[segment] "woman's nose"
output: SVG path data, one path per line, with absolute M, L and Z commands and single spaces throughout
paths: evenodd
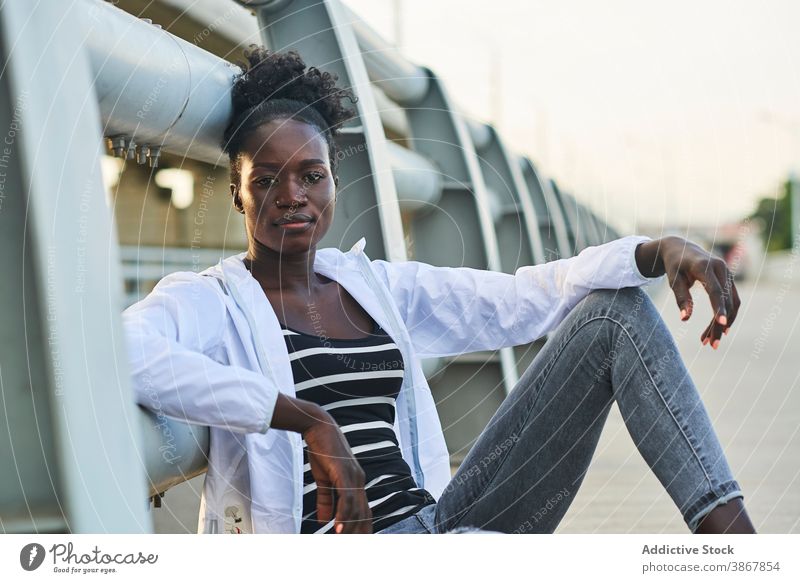
M 303 206 L 307 203 L 308 199 L 307 194 L 307 186 L 295 183 L 287 180 L 285 188 L 278 189 L 276 197 L 276 206 L 283 208 Z

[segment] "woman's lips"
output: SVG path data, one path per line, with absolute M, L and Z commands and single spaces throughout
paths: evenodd
M 309 228 L 313 223 L 313 221 L 305 220 L 296 221 L 281 223 L 276 226 L 285 230 L 294 232 L 303 231 Z

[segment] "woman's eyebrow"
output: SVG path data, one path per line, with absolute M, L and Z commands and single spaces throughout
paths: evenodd
M 286 163 L 260 162 L 252 165 L 253 168 L 260 167 L 272 169 L 279 169 L 285 167 Z M 319 159 L 314 158 L 312 159 L 304 159 L 297 163 L 301 166 L 320 165 L 324 165 L 326 161 Z

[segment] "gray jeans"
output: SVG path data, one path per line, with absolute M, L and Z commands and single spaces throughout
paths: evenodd
M 701 518 L 717 506 L 743 494 L 734 479 L 697 390 L 686 369 L 672 337 L 647 294 L 637 288 L 595 291 L 579 302 L 549 339 L 485 428 L 437 502 L 379 533 L 501 532 L 506 533 L 553 533 L 565 515 L 588 469 L 612 403 L 616 402 L 634 443 L 683 516 L 688 528 L 694 533 Z

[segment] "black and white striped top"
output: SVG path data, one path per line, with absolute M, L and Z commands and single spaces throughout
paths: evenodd
M 325 336 L 322 330 L 318 336 L 302 333 L 282 325 L 292 367 L 297 398 L 317 403 L 333 416 L 345 436 L 352 451 L 365 473 L 366 492 L 373 517 L 373 533 L 378 531 L 415 513 L 436 500 L 425 490 L 417 487 L 408 465 L 402 457 L 393 428 L 395 417 L 395 401 L 402 385 L 404 366 L 401 352 L 388 334 L 377 325 L 371 335 L 358 339 L 335 339 Z M 302 533 L 333 533 L 333 521 L 323 524 L 317 521 L 316 487 L 310 467 L 304 440 L 304 485 Z

